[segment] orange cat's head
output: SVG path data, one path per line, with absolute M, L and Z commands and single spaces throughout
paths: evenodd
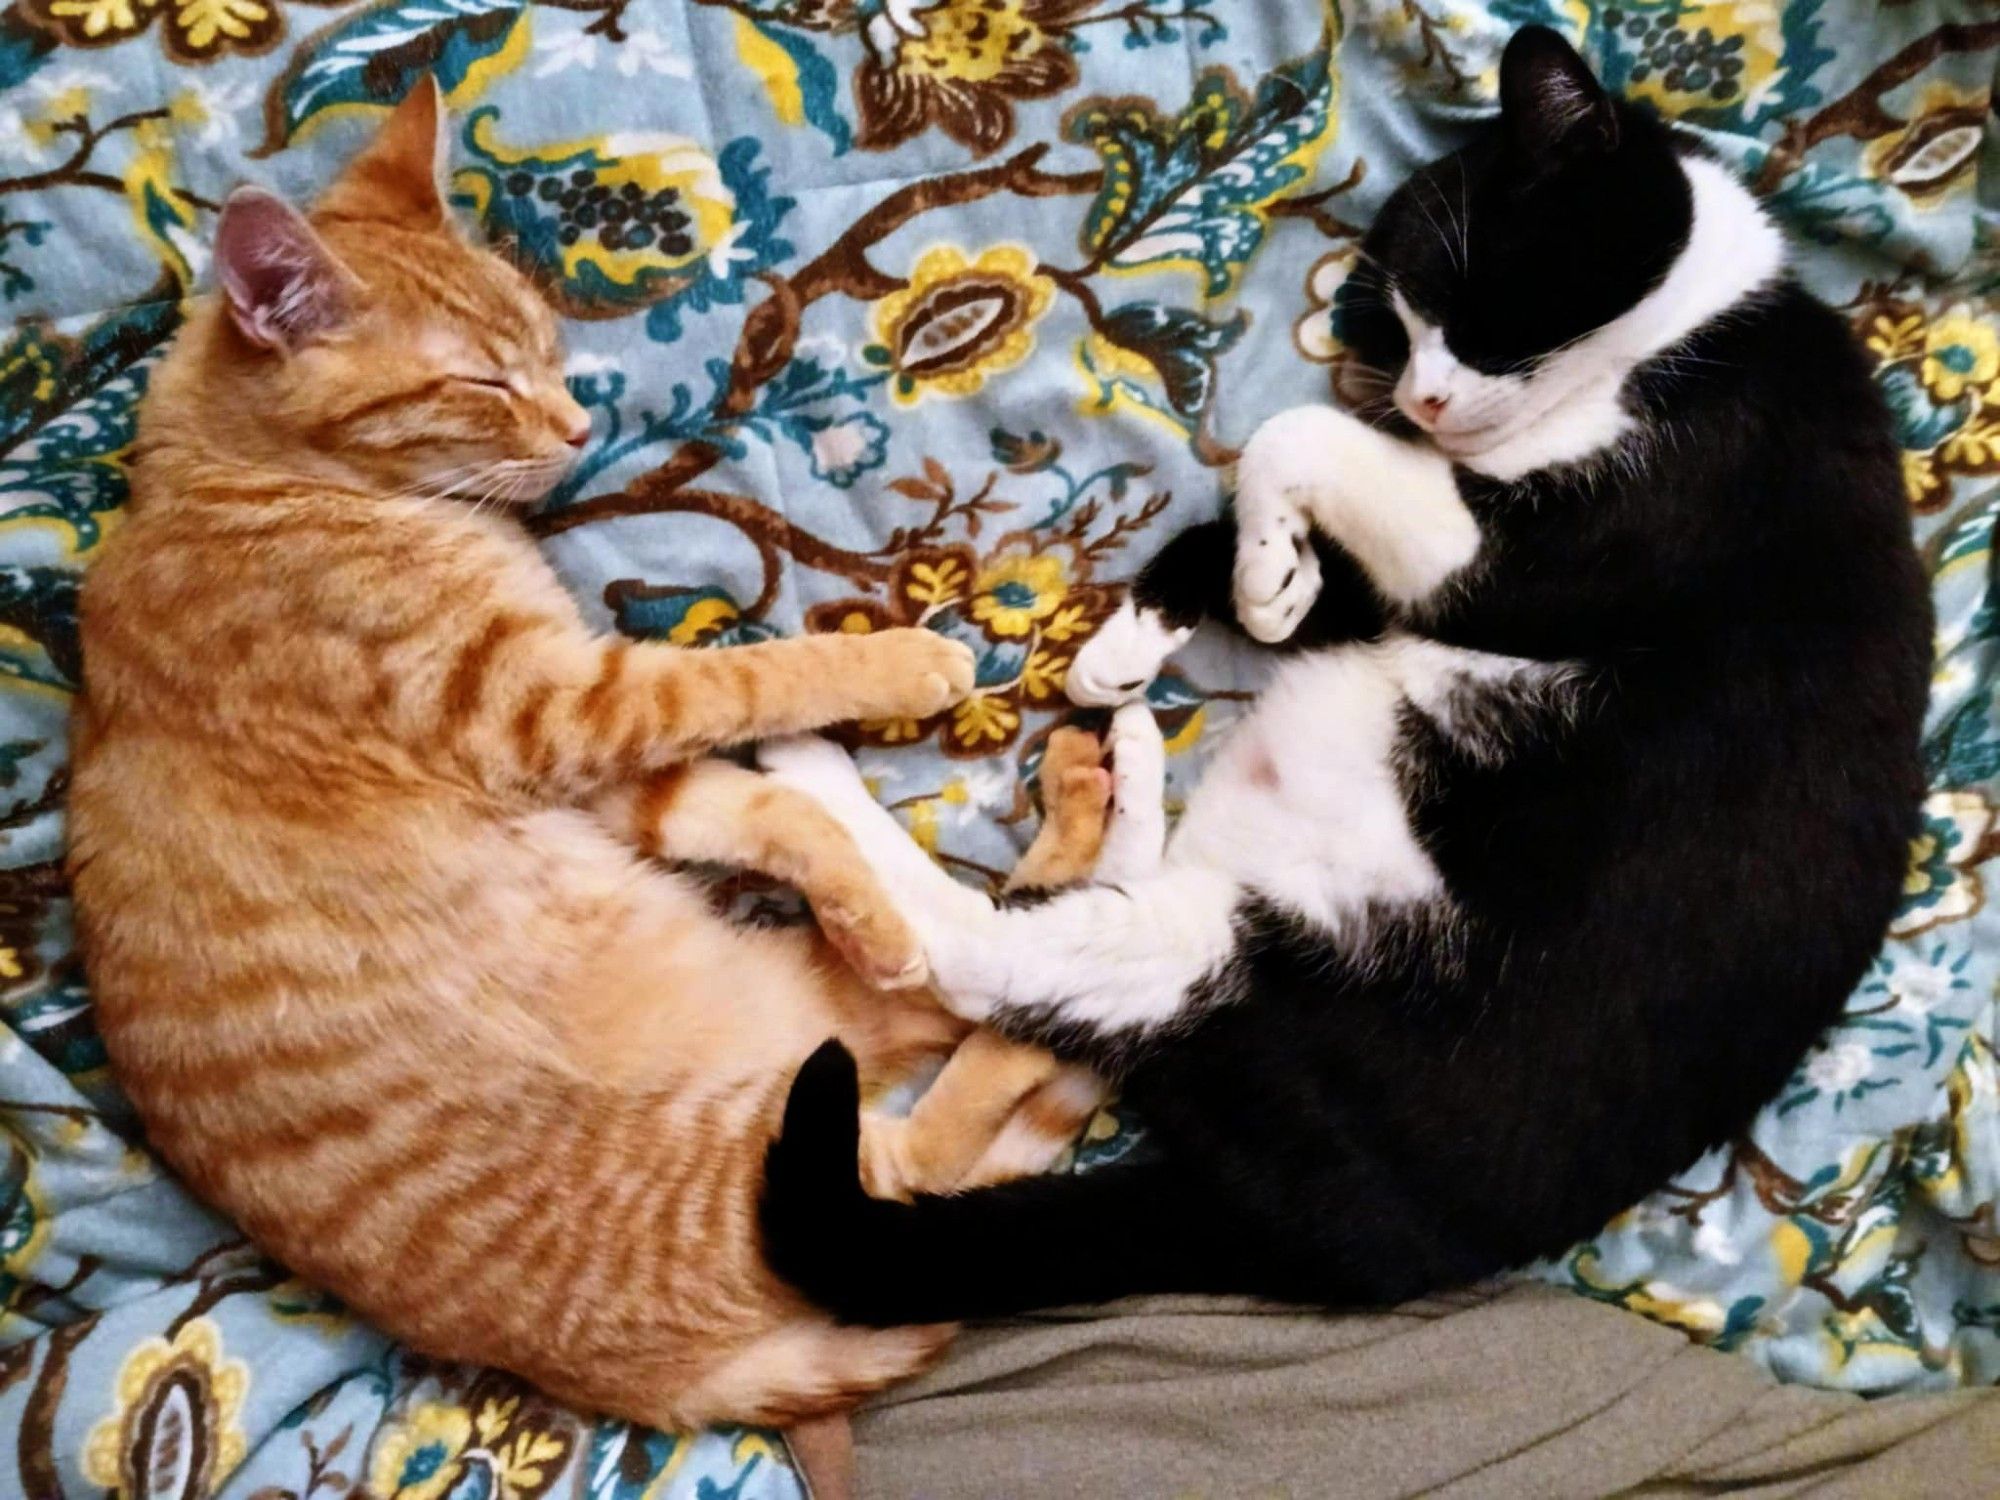
M 426 77 L 305 216 L 261 188 L 238 189 L 220 211 L 214 254 L 220 297 L 197 318 L 155 385 L 156 404 L 187 418 L 190 400 L 207 409 L 210 443 L 222 417 L 228 455 L 373 489 L 525 502 L 547 491 L 589 435 L 589 417 L 565 389 L 555 316 L 523 277 L 499 257 L 467 242 L 452 224 L 440 185 L 443 139 L 436 85 Z

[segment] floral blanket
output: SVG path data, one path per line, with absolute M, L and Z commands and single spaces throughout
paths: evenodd
M 1027 792 L 1071 656 L 1151 549 L 1220 503 L 1222 465 L 1262 416 L 1341 384 L 1344 352 L 1333 301 L 1369 215 L 1398 178 L 1490 107 L 1498 48 L 1515 24 L 1545 20 L 1577 36 L 1611 83 L 1704 131 L 1793 232 L 1801 273 L 1852 320 L 1899 422 L 1910 513 L 1936 582 L 1940 626 L 1925 829 L 1912 848 L 1905 905 L 1850 1009 L 1751 1131 L 1542 1274 L 1760 1360 L 1788 1378 L 1873 1392 L 2000 1380 L 2000 1067 L 1996 1067 L 2000 762 L 1992 534 L 2000 490 L 2000 136 L 1991 113 L 2000 21 L 1988 0 L 1485 0 L 810 0 L 10 0 L 0 18 L 0 620 L 0 1424 L 0 1494 L 283 1499 L 795 1495 L 782 1446 L 757 1431 L 660 1435 L 565 1413 L 507 1379 L 412 1358 L 255 1254 L 158 1171 L 107 1073 L 70 937 L 61 866 L 66 706 L 81 674 L 73 617 L 78 573 L 119 518 L 134 403 L 194 284 L 216 202 L 243 178 L 307 196 L 423 70 L 437 74 L 455 111 L 454 186 L 468 223 L 538 272 L 570 320 L 573 387 L 598 429 L 582 464 L 532 521 L 557 569 L 606 628 L 696 645 L 923 622 L 977 646 L 980 692 L 939 720 L 866 725 L 863 756 L 916 837 L 974 880 L 1005 867 L 1033 824 Z M 1211 645 L 1155 689 L 1184 786 L 1256 680 L 1254 661 Z

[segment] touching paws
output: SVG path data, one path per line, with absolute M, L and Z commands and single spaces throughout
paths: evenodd
M 814 914 L 826 939 L 860 977 L 879 990 L 899 990 L 922 986 L 929 978 L 928 962 L 916 933 L 898 913 L 883 903 L 878 892 L 855 892 L 813 903 Z
M 855 685 L 855 715 L 861 718 L 929 717 L 965 699 L 975 685 L 976 659 L 969 647 L 924 628 L 899 628 L 848 637 L 863 654 L 864 667 Z
M 1306 519 L 1298 514 L 1264 516 L 1253 522 L 1240 522 L 1234 577 L 1234 605 L 1239 623 L 1255 639 L 1269 645 L 1289 640 L 1319 597 L 1322 581 L 1319 559 L 1312 545 Z
M 1104 707 L 1139 700 L 1168 657 L 1191 637 L 1192 629 L 1172 626 L 1155 610 L 1141 608 L 1128 598 L 1083 645 L 1069 667 L 1065 687 L 1070 700 L 1083 707 Z

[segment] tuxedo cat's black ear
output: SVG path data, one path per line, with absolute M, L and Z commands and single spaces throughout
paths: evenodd
M 1619 123 L 1612 99 L 1594 76 L 1588 64 L 1561 34 L 1544 26 L 1528 26 L 1518 31 L 1507 44 L 1500 66 L 1501 119 L 1513 141 L 1531 158 L 1557 160 L 1614 149 L 1619 139 Z

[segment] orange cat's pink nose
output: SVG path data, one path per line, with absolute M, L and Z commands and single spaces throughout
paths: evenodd
M 581 449 L 588 444 L 591 434 L 591 426 L 589 420 L 585 418 L 572 427 L 565 439 L 569 446 L 575 449 Z

